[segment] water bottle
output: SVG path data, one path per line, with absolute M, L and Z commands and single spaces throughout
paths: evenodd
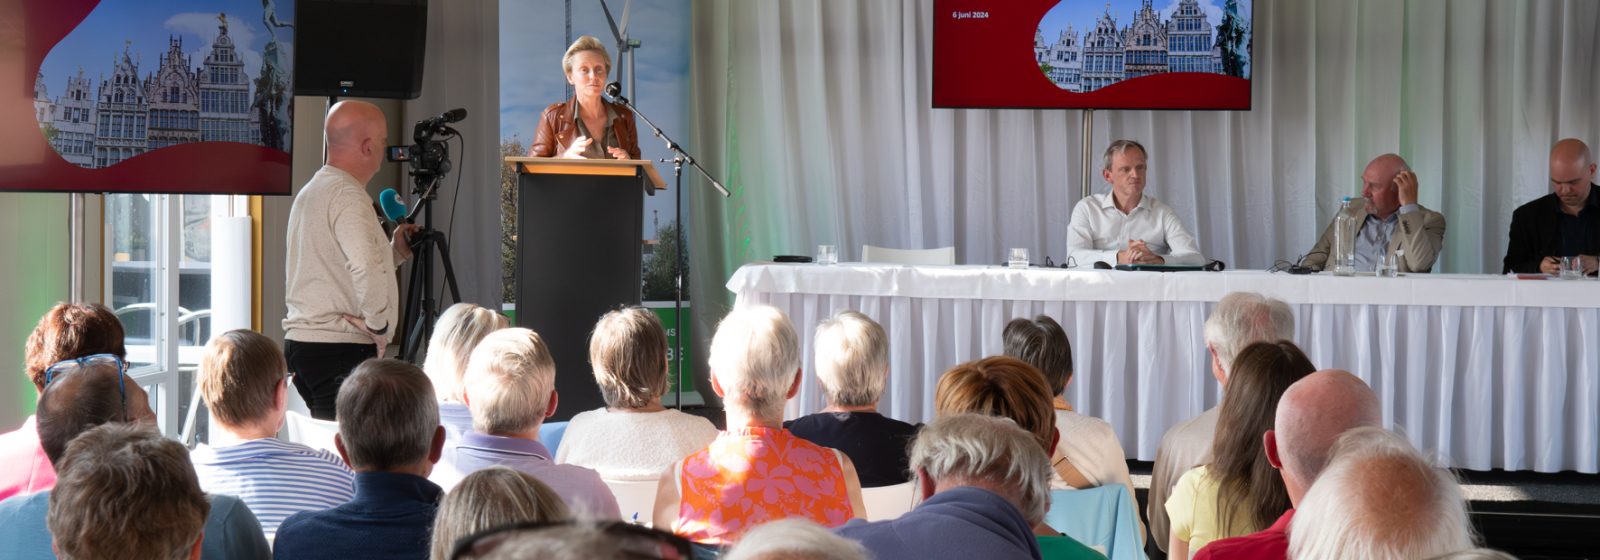
M 1335 237 L 1330 260 L 1334 263 L 1333 269 L 1336 276 L 1352 276 L 1355 272 L 1355 257 L 1354 252 L 1355 238 L 1359 230 L 1360 224 L 1357 220 L 1356 212 L 1352 205 L 1352 197 L 1346 196 L 1343 200 L 1339 211 L 1335 219 Z

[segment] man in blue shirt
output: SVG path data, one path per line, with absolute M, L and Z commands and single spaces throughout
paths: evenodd
M 394 359 L 367 359 L 342 384 L 335 403 L 340 432 L 335 437 L 336 448 L 357 474 L 355 499 L 332 509 L 297 513 L 286 519 L 278 529 L 273 557 L 303 560 L 327 559 L 332 560 L 429 558 L 431 529 L 443 491 L 426 478 L 440 457 L 445 435 L 431 382 L 417 366 Z

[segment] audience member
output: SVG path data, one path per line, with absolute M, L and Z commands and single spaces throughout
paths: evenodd
M 589 357 L 593 373 L 607 406 L 578 414 L 570 420 L 555 458 L 558 463 L 577 465 L 593 469 L 606 479 L 627 481 L 656 480 L 675 462 L 704 447 L 717 437 L 717 430 L 709 420 L 666 408 L 660 402 L 669 388 L 667 335 L 658 318 L 649 309 L 631 307 L 607 313 L 597 322 L 590 342 Z M 638 512 L 647 518 L 652 512 Z
M 569 522 L 520 524 L 502 527 L 471 535 L 459 541 L 452 557 L 461 560 L 528 560 L 660 559 L 683 560 L 699 558 L 688 541 L 677 535 L 635 524 L 619 521 L 578 520 Z M 704 558 L 717 558 L 714 553 Z
M 273 552 L 275 558 L 349 560 L 371 558 L 394 559 L 425 559 L 429 556 L 430 532 L 443 490 L 426 479 L 441 452 L 445 435 L 439 420 L 436 398 L 430 381 L 418 367 L 395 359 L 369 359 L 355 368 L 341 386 L 335 404 L 340 431 L 335 435 L 335 445 L 341 456 L 356 472 L 354 500 L 327 510 L 295 513 L 279 526 Z
M 25 350 L 26 373 L 38 396 L 44 391 L 45 369 L 57 362 L 97 354 L 109 354 L 121 359 L 126 357 L 123 326 L 111 310 L 99 304 L 58 303 L 43 315 L 26 341 Z M 17 430 L 0 435 L 0 500 L 53 488 L 56 475 L 40 444 L 36 416 L 30 415 Z
M 60 461 L 60 484 L 50 495 L 47 522 L 57 557 L 64 560 L 79 559 L 128 558 L 179 560 L 201 558 L 202 532 L 211 507 L 199 486 L 183 445 L 160 435 L 153 427 L 112 422 L 85 431 L 69 444 Z
M 1060 441 L 1053 451 L 1052 460 L 1061 459 L 1074 467 L 1089 488 L 1110 484 L 1120 484 L 1127 488 L 1131 499 L 1134 495 L 1125 454 L 1111 425 L 1106 421 L 1077 413 L 1065 399 L 1065 390 L 1074 375 L 1071 345 L 1064 329 L 1051 316 L 1039 315 L 1032 319 L 1014 319 L 1006 325 L 1003 332 L 1004 354 L 1025 361 L 1045 375 L 1053 395 L 1054 413 Z M 1053 481 L 1055 488 L 1073 488 L 1066 481 L 1058 479 Z
M 866 551 L 860 543 L 838 536 L 817 524 L 805 519 L 785 519 L 764 524 L 749 531 L 739 543 L 722 556 L 720 560 L 869 560 Z
M 473 351 L 463 380 L 464 394 L 473 418 L 473 431 L 464 434 L 453 450 L 457 470 L 464 475 L 496 464 L 531 474 L 553 488 L 576 515 L 614 519 L 620 516 L 614 496 L 595 471 L 577 466 L 556 464 L 547 448 L 538 440 L 541 423 L 556 411 L 558 396 L 555 390 L 555 363 L 545 343 L 537 333 L 525 328 L 509 328 L 493 332 L 484 338 Z M 457 481 L 436 479 L 447 489 Z
M 443 469 L 450 460 L 448 449 L 465 433 L 471 430 L 472 418 L 464 399 L 461 384 L 472 351 L 488 333 L 508 327 L 507 316 L 470 303 L 458 303 L 449 307 L 439 316 L 427 346 L 423 369 L 430 379 L 440 400 L 440 416 L 447 435 L 446 455 L 436 467 L 436 471 Z
M 1472 530 L 1459 484 L 1447 470 L 1439 469 L 1398 434 L 1372 427 L 1354 429 L 1342 435 L 1331 452 L 1328 465 L 1306 493 L 1290 526 L 1289 559 L 1357 558 L 1380 560 L 1426 558 L 1475 547 Z
M 942 375 L 935 389 L 935 411 L 938 416 L 963 413 L 973 413 L 1009 419 L 1033 435 L 1040 451 L 1049 457 L 1058 443 L 1059 433 L 1055 428 L 1048 383 L 1039 371 L 1021 360 L 1002 355 L 960 364 Z M 1025 509 L 1044 558 L 1095 558 L 1098 553 L 1043 523 L 1043 513 L 1035 517 Z M 1049 460 L 1053 473 L 1069 481 L 1082 479 L 1068 462 L 1058 458 Z
M 1362 272 L 1373 271 L 1385 256 L 1394 256 L 1399 273 L 1430 272 L 1442 248 L 1447 225 L 1445 215 L 1423 207 L 1418 200 L 1418 178 L 1402 157 L 1391 153 L 1376 157 L 1365 167 L 1361 176 L 1363 184 L 1362 197 L 1365 203 L 1353 208 L 1358 226 L 1356 231 L 1347 232 L 1351 246 L 1355 269 Z M 1333 260 L 1337 215 L 1300 263 L 1304 266 L 1320 270 Z
M 1240 350 L 1254 342 L 1264 341 L 1293 340 L 1295 331 L 1293 311 L 1283 301 L 1248 292 L 1234 292 L 1223 297 L 1205 323 L 1204 337 L 1210 357 L 1210 371 L 1225 391 L 1228 382 L 1231 364 Z M 1161 439 L 1153 466 L 1146 511 L 1149 530 L 1159 548 L 1166 550 L 1170 529 L 1165 504 L 1179 477 L 1195 467 L 1208 462 L 1220 408 L 1215 406 L 1194 417 L 1170 428 Z
M 854 462 L 862 487 L 882 487 L 907 482 L 909 478 L 907 462 L 910 442 L 916 433 L 917 427 L 877 413 L 877 405 L 884 391 L 889 372 L 887 336 L 881 326 L 865 315 L 854 311 L 843 311 L 818 325 L 813 343 L 816 373 L 826 396 L 827 406 L 820 412 L 786 422 L 783 426 L 797 436 L 822 446 L 840 450 Z
M 1298 506 L 1308 488 L 1327 464 L 1329 450 L 1343 432 L 1360 427 L 1381 427 L 1381 412 L 1376 394 L 1360 379 L 1347 371 L 1323 370 L 1312 374 L 1292 384 L 1280 399 L 1273 426 L 1264 436 L 1264 450 L 1270 463 L 1279 470 L 1291 506 Z M 1282 560 L 1287 555 L 1288 529 L 1295 511 L 1292 507 L 1267 529 L 1250 535 L 1214 541 L 1194 555 L 1196 560 L 1237 558 Z
M 440 504 L 432 535 L 432 560 L 447 560 L 456 542 L 462 538 L 489 529 L 518 523 L 563 521 L 569 518 L 568 508 L 554 490 L 531 475 L 505 467 L 488 467 L 468 475 L 447 494 Z
M 1515 556 L 1502 552 L 1490 549 L 1482 548 L 1474 548 L 1472 549 L 1464 550 L 1433 557 L 1428 560 L 1518 560 Z
M 1273 428 L 1279 399 L 1291 385 L 1316 370 L 1309 360 L 1291 341 L 1253 343 L 1246 347 L 1236 358 L 1221 408 L 1209 463 L 1184 473 L 1165 504 L 1170 521 L 1168 552 L 1171 558 L 1185 559 L 1214 540 L 1257 532 L 1286 512 L 1290 505 L 1283 481 L 1275 471 L 1264 449 L 1264 434 Z
M 250 330 L 233 330 L 214 337 L 206 348 L 199 365 L 198 387 L 212 419 L 210 444 L 199 445 L 190 455 L 201 486 L 209 493 L 237 496 L 254 510 L 269 541 L 284 519 L 295 512 L 331 508 L 354 498 L 354 474 L 336 454 L 275 438 L 283 424 L 287 408 L 289 378 L 285 359 L 275 341 Z
M 1048 459 L 1033 434 L 1008 419 L 976 414 L 941 414 L 939 418 L 922 428 L 912 447 L 910 461 L 919 505 L 896 519 L 872 522 L 854 521 L 836 530 L 840 535 L 861 542 L 877 560 L 944 558 L 1042 558 L 1032 527 L 1043 519 L 1048 508 L 1050 471 Z
M 44 389 L 39 399 L 37 412 L 40 443 L 52 465 L 64 463 L 69 442 L 91 428 L 110 423 L 155 426 L 156 416 L 149 406 L 147 392 L 123 372 L 125 367 L 120 359 L 110 355 L 92 355 L 47 366 L 43 369 Z M 260 559 L 269 557 L 271 553 L 257 518 L 244 503 L 232 496 L 211 495 L 200 556 L 203 560 Z M 64 478 L 51 490 L 15 496 L 0 503 L 0 555 L 9 560 L 53 559 L 51 534 L 46 525 L 53 492 L 69 491 L 64 485 L 72 482 Z
M 724 399 L 727 427 L 709 446 L 686 457 L 661 477 L 653 522 L 657 528 L 666 528 L 693 541 L 720 547 L 735 542 L 747 530 L 768 521 L 799 516 L 833 528 L 865 513 L 854 465 L 845 454 L 801 439 L 782 427 L 784 403 L 798 392 L 801 372 L 800 342 L 787 317 L 778 309 L 761 304 L 735 309 L 721 322 L 711 344 L 709 360 L 711 388 Z
M 1549 159 L 1549 178 L 1552 192 L 1520 206 L 1514 211 L 1510 225 L 1507 251 L 1503 259 L 1503 272 L 1558 274 L 1561 257 L 1576 257 L 1584 275 L 1593 275 L 1600 266 L 1600 202 L 1600 185 L 1595 185 L 1597 165 L 1591 148 L 1580 139 L 1568 138 L 1559 141 L 1552 147 Z

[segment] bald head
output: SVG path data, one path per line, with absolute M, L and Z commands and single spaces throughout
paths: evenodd
M 1294 383 L 1280 398 L 1275 419 L 1273 435 L 1286 487 L 1293 503 L 1297 503 L 1327 464 L 1329 450 L 1342 434 L 1352 429 L 1363 427 L 1381 427 L 1381 412 L 1376 395 L 1361 379 L 1344 370 L 1322 370 L 1309 375 Z
M 1409 170 L 1406 160 L 1395 154 L 1390 153 L 1381 155 L 1369 162 L 1362 174 L 1363 186 L 1363 197 L 1366 201 L 1368 213 L 1385 218 L 1400 209 L 1399 190 L 1394 180 L 1400 173 Z
M 1596 172 L 1596 166 L 1591 149 L 1581 140 L 1570 138 L 1558 141 L 1552 148 L 1550 158 L 1550 178 L 1553 192 L 1558 198 L 1563 207 L 1574 211 L 1582 208 L 1588 198 Z
M 383 112 L 373 104 L 362 101 L 349 100 L 337 103 L 330 109 L 325 122 L 325 131 L 328 153 L 328 163 L 345 171 L 356 177 L 360 182 L 365 183 L 375 174 L 382 161 L 387 141 L 387 124 Z

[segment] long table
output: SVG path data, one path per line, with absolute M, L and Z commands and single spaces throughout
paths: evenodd
M 1219 403 L 1222 389 L 1212 377 L 1202 333 L 1205 319 L 1223 294 L 1247 290 L 1283 299 L 1296 310 L 1296 341 L 1319 368 L 1344 368 L 1363 378 L 1379 395 L 1385 421 L 1442 462 L 1456 468 L 1596 472 L 1600 469 L 1600 281 L 1520 280 L 1506 276 L 1423 274 L 1397 278 L 1301 276 L 1256 271 L 1163 273 L 972 266 L 908 266 L 846 263 L 832 266 L 758 263 L 740 267 L 725 286 L 737 295 L 736 306 L 766 303 L 786 311 L 800 333 L 805 361 L 801 390 L 785 411 L 790 418 L 823 408 L 821 387 L 812 374 L 814 326 L 839 310 L 854 309 L 875 318 L 889 333 L 891 375 L 879 411 L 904 421 L 923 422 L 933 419 L 933 391 L 940 374 L 955 364 L 1001 353 L 1001 329 L 1010 319 L 1045 314 L 1059 320 L 1071 338 L 1076 372 L 1065 394 L 1078 411 L 1110 421 L 1130 458 L 1151 461 L 1166 429 Z

